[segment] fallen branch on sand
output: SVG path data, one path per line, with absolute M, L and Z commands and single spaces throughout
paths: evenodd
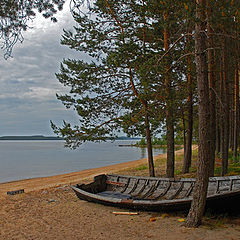
M 134 212 L 112 212 L 113 214 L 118 215 L 137 215 L 140 213 Z

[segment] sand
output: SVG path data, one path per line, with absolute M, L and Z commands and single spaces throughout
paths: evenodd
M 119 215 L 112 214 L 115 211 L 124 211 L 121 209 L 104 206 L 79 200 L 72 191 L 69 185 L 79 182 L 84 182 L 88 181 L 95 175 L 103 173 L 112 173 L 138 166 L 140 164 L 146 163 L 146 158 L 141 160 L 104 167 L 50 177 L 31 179 L 0 184 L 0 239 L 63 239 L 67 240 L 78 239 L 118 239 L 129 240 L 137 239 L 141 240 L 148 239 L 158 239 L 167 240 L 176 239 L 181 240 L 194 239 L 198 240 L 202 239 L 235 240 L 240 239 L 240 218 L 231 219 L 227 218 L 213 219 L 205 218 L 204 223 L 200 228 L 194 229 L 185 228 L 178 220 L 186 217 L 186 214 L 180 213 L 173 214 L 142 212 L 135 216 Z M 19 190 L 17 189 L 24 189 L 25 193 L 11 196 L 6 194 L 7 191 Z M 182 154 L 179 150 L 177 154 Z

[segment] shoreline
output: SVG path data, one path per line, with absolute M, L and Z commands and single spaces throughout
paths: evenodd
M 96 168 L 87 169 L 75 172 L 68 173 L 50 176 L 44 177 L 39 177 L 27 179 L 17 180 L 6 182 L 0 183 L 0 197 L 4 197 L 8 191 L 13 191 L 23 189 L 25 193 L 29 192 L 48 188 L 53 187 L 57 187 L 61 185 L 70 185 L 78 183 L 80 181 L 90 179 L 94 177 L 95 175 L 111 173 L 130 168 L 139 166 L 139 165 L 147 163 L 147 158 L 142 158 L 144 159 L 135 160 L 127 162 L 110 165 Z M 160 154 L 156 156 L 155 155 L 154 159 L 161 156 L 163 154 Z
M 115 173 L 127 169 L 137 167 L 140 165 L 147 163 L 147 158 L 142 158 L 142 159 L 121 163 L 106 166 L 102 167 L 88 169 L 75 172 L 68 173 L 51 176 L 45 177 L 41 177 L 26 179 L 0 183 L 0 198 L 7 196 L 6 192 L 15 190 L 24 189 L 25 193 L 53 187 L 58 187 L 64 185 L 71 185 L 79 183 L 80 181 L 87 180 L 92 178 L 96 175 L 102 174 Z M 166 153 L 165 153 L 154 156 L 154 160 L 161 158 L 166 158 Z M 175 151 L 175 154 L 180 154 L 183 152 L 183 148 L 179 150 Z

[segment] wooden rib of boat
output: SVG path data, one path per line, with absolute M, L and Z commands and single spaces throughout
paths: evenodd
M 166 211 L 185 210 L 189 209 L 191 203 L 195 179 L 191 178 L 174 179 L 168 178 L 139 177 L 135 176 L 113 175 L 106 175 L 102 174 L 95 177 L 93 182 L 89 184 L 84 184 L 72 186 L 72 188 L 79 199 L 97 203 L 130 209 L 154 211 Z M 227 209 L 225 210 L 240 208 L 240 175 L 238 176 L 216 177 L 209 178 L 209 183 L 207 197 L 207 208 L 220 209 Z

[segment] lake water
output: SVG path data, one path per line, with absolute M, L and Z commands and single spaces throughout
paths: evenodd
M 50 176 L 60 174 L 73 172 L 82 170 L 110 165 L 144 158 L 148 155 L 146 149 L 134 147 L 119 147 L 119 145 L 126 145 L 136 142 L 134 141 L 121 141 L 97 143 L 85 143 L 74 151 L 64 147 L 64 141 L 0 141 L 0 183 L 17 180 L 37 177 Z M 154 149 L 154 155 L 156 155 L 164 152 L 164 149 Z

